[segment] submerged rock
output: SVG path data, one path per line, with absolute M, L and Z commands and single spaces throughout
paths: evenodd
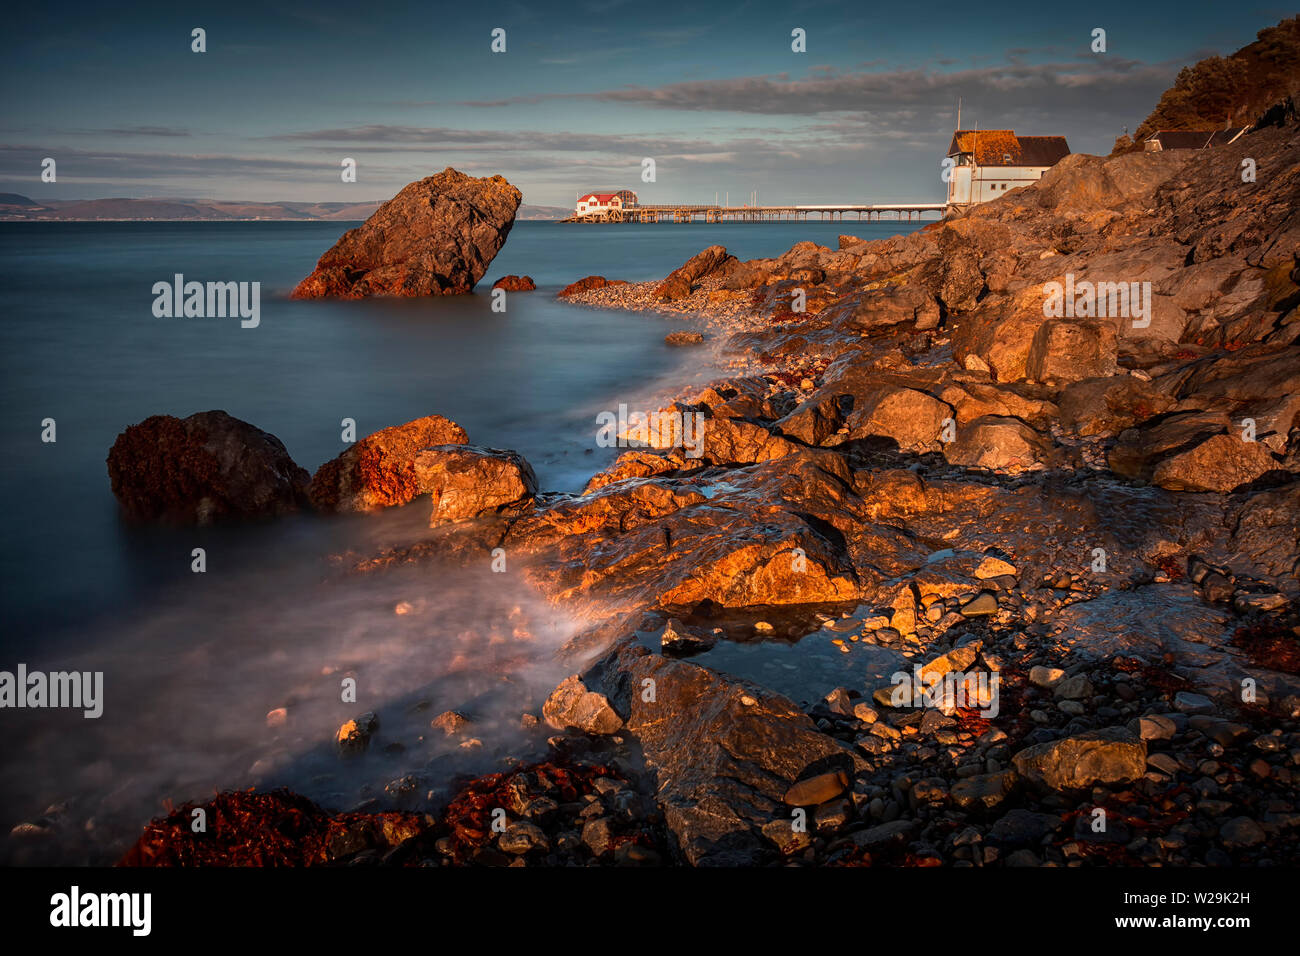
M 507 239 L 523 194 L 500 176 L 474 178 L 449 167 L 442 172 L 407 185 L 394 198 L 384 203 L 362 226 L 349 231 L 321 257 L 314 271 L 294 289 L 293 298 L 362 298 L 368 296 L 423 296 L 470 293 Z
M 125 514 L 135 520 L 204 525 L 219 521 L 270 517 L 295 511 L 305 504 L 309 474 L 292 460 L 283 444 L 274 436 L 223 411 L 207 411 L 181 419 L 166 415 L 153 416 L 126 429 L 116 440 L 106 460 L 112 488 Z

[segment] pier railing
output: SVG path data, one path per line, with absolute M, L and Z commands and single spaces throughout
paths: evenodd
M 560 221 L 587 223 L 611 223 L 630 222 L 653 223 L 805 221 L 813 218 L 823 221 L 870 221 L 891 219 L 912 221 L 922 219 L 928 212 L 941 218 L 949 207 L 944 203 L 887 203 L 883 204 L 851 205 L 726 206 L 703 204 L 647 204 L 572 216 Z

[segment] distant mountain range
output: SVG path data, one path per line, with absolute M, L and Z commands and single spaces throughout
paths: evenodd
M 249 201 L 173 198 L 120 198 L 85 200 L 50 200 L 39 202 L 15 193 L 0 193 L 0 220 L 17 221 L 46 220 L 134 220 L 147 221 L 224 220 L 237 221 L 260 220 L 364 220 L 374 213 L 383 200 L 354 203 L 336 202 L 285 202 L 263 203 Z M 523 204 L 519 209 L 516 220 L 558 220 L 572 213 L 569 208 Z

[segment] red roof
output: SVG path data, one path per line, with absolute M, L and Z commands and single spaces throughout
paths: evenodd
M 603 204 L 607 204 L 618 194 L 612 193 L 592 193 L 582 196 L 579 201 L 595 200 Z

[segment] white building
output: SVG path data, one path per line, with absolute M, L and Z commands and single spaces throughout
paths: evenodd
M 948 186 L 947 202 L 952 205 L 965 206 L 995 199 L 1012 189 L 1038 181 L 1046 171 L 1070 153 L 1064 136 L 1018 136 L 1011 130 L 959 130 L 954 132 L 948 154 L 952 161 Z
M 624 206 L 624 198 L 618 193 L 612 192 L 608 193 L 588 193 L 578 198 L 574 211 L 577 216 L 606 214 L 612 211 L 621 212 Z

